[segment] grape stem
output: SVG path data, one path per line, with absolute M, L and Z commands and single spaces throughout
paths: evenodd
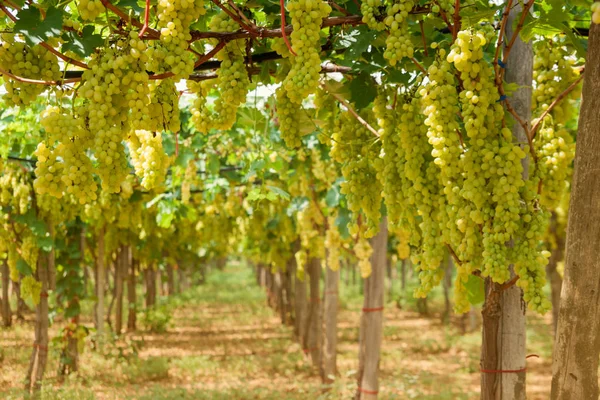
M 49 86 L 60 85 L 77 82 L 81 80 L 81 78 L 74 78 L 62 80 L 45 81 L 41 80 L 37 80 L 25 78 L 15 75 L 1 68 L 0 69 L 0 75 L 4 75 L 14 80 L 24 83 L 45 85 Z
M 112 4 L 109 0 L 101 0 L 102 3 L 107 9 L 111 11 L 124 21 L 131 24 L 136 27 L 141 29 L 144 25 L 137 20 L 136 18 L 131 18 L 117 7 Z M 160 33 L 156 30 L 149 27 L 147 29 L 148 35 L 146 38 L 160 39 Z
M 233 10 L 235 10 L 238 15 L 243 19 L 246 24 L 252 28 L 252 31 L 256 32 L 257 28 L 255 24 L 247 18 L 245 14 L 239 9 L 232 0 L 228 0 L 228 3 Z
M 40 42 L 41 46 L 42 46 L 61 59 L 66 62 L 77 66 L 86 69 L 90 69 L 86 64 L 73 59 L 61 53 L 45 42 Z M 2 4 L 0 4 L 0 8 L 13 22 L 17 22 L 19 20 Z
M 411 61 L 423 72 L 423 74 L 427 75 L 427 70 L 413 57 L 411 57 Z
M 336 93 L 332 93 L 329 89 L 326 84 L 321 84 L 322 88 L 335 98 L 339 103 L 346 107 L 349 112 L 365 127 L 378 138 L 380 137 L 379 133 L 365 120 L 357 113 L 349 103 Z
M 331 7 L 342 13 L 347 16 L 350 16 L 351 14 L 349 11 L 340 6 L 333 0 L 329 0 L 328 2 Z
M 234 13 L 226 7 L 218 0 L 211 0 L 215 5 L 221 9 L 231 18 L 250 34 L 252 36 L 258 36 L 257 32 L 256 34 L 256 29 L 248 25 L 243 21 L 241 20 L 239 16 Z
M 292 48 L 292 47 L 288 39 L 286 32 L 287 26 L 286 28 L 285 13 L 285 6 L 284 1 L 286 0 L 280 0 L 280 4 L 281 24 L 281 34 L 285 43 L 289 50 L 292 55 L 296 56 L 298 56 L 297 55 Z
M 462 266 L 463 263 L 462 262 L 450 244 L 446 243 L 446 247 L 447 247 L 450 254 L 454 260 L 457 265 Z
M 421 35 L 422 40 L 423 44 L 424 53 L 425 57 L 428 57 L 428 48 L 426 39 L 424 31 L 424 27 L 423 20 L 420 20 L 419 23 Z
M 459 31 L 460 31 L 461 27 L 461 18 L 459 13 L 460 11 L 460 0 L 455 0 L 454 22 L 452 32 L 453 30 L 453 43 L 456 39 Z
M 209 52 L 201 57 L 195 64 L 195 68 L 208 61 L 220 51 L 228 42 L 221 41 Z M 168 78 L 174 76 L 174 72 L 165 72 L 165 73 L 154 75 L 150 75 L 149 78 L 151 80 L 156 80 Z
M 139 33 L 138 38 L 142 38 L 146 31 L 149 27 L 149 22 L 150 4 L 150 0 L 146 0 L 145 6 L 144 17 L 144 23 Z
M 581 76 L 576 80 L 557 97 L 550 105 L 540 116 L 535 123 L 528 135 L 532 140 L 535 138 L 537 130 L 545 118 L 559 102 L 565 98 L 583 79 L 583 75 L 579 75 Z

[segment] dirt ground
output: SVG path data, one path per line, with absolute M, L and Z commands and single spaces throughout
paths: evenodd
M 109 343 L 104 347 L 104 354 L 91 350 L 89 344 L 81 357 L 79 373 L 63 379 L 58 376 L 58 355 L 52 351 L 47 370 L 43 399 L 350 399 L 356 387 L 358 329 L 361 304 L 357 285 L 342 283 L 339 320 L 338 379 L 330 386 L 324 386 L 297 344 L 293 340 L 291 327 L 282 326 L 275 313 L 266 306 L 266 295 L 255 284 L 250 268 L 232 264 L 222 272 L 214 271 L 205 285 L 193 289 L 169 301 L 172 320 L 166 332 L 154 334 L 139 332 Z M 439 291 L 433 294 L 429 304 L 429 315 L 418 314 L 414 301 L 407 295 L 402 297 L 402 310 L 395 303 L 401 289 L 395 287 L 386 307 L 384 337 L 381 362 L 380 399 L 477 399 L 479 387 L 479 358 L 480 330 L 477 319 L 473 333 L 461 333 L 462 317 L 454 316 L 450 324 L 442 324 L 439 315 L 443 303 Z M 0 398 L 17 399 L 23 398 L 21 387 L 31 349 L 33 334 L 32 320 L 28 320 L 0 333 Z M 528 319 L 528 352 L 540 356 L 528 360 L 527 388 L 529 400 L 548 400 L 551 375 L 551 330 L 549 316 L 542 317 L 530 315 Z M 56 322 L 51 331 L 51 337 L 57 333 L 60 322 Z M 141 343 L 136 357 L 134 343 Z

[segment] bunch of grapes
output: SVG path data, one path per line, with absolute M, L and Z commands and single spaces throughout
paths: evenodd
M 193 22 L 206 13 L 203 0 L 159 0 L 157 13 L 158 23 L 157 27 L 160 32 L 160 41 L 154 41 L 147 52 L 149 61 L 147 69 L 156 73 L 172 72 L 176 81 L 189 76 L 194 71 L 194 58 L 192 53 L 187 51 L 191 40 L 190 27 Z
M 392 90 L 381 89 L 374 102 L 373 110 L 378 123 L 383 153 L 383 167 L 379 172 L 378 178 L 383 186 L 383 196 L 386 205 L 390 227 L 394 228 L 400 225 L 404 225 L 407 232 L 416 231 L 408 228 L 410 220 L 414 220 L 413 216 L 416 215 L 416 210 L 411 206 L 407 204 L 407 200 L 404 195 L 404 188 L 408 188 L 408 182 L 403 172 L 406 161 L 404 151 L 401 145 L 400 137 L 397 133 L 397 126 L 400 115 L 389 103 L 395 97 L 396 89 Z
M 297 148 L 301 146 L 301 141 L 302 135 L 301 131 L 299 113 L 303 110 L 289 99 L 287 91 L 283 87 L 279 87 L 276 91 L 276 96 L 277 112 L 281 137 L 284 141 L 287 147 L 292 148 Z
M 383 56 L 388 60 L 391 66 L 395 65 L 405 57 L 413 57 L 414 47 L 411 40 L 408 29 L 408 16 L 415 4 L 413 0 L 396 0 L 387 7 L 387 16 L 384 21 L 390 33 L 386 40 L 386 49 Z
M 81 119 L 69 114 L 65 114 L 57 107 L 50 106 L 42 113 L 41 124 L 49 135 L 49 143 L 59 142 L 51 151 L 56 156 L 62 158 L 63 171 L 60 177 L 63 184 L 59 185 L 80 204 L 85 204 L 97 198 L 97 185 L 93 176 L 94 169 L 90 160 L 86 153 L 93 142 L 90 132 L 86 130 Z
M 168 78 L 160 81 L 160 83 L 153 83 L 151 86 L 149 110 L 151 120 L 146 129 L 153 131 L 160 131 L 167 130 L 173 132 L 179 132 L 181 124 L 180 120 L 179 103 L 179 94 L 172 78 Z
M 142 179 L 141 184 L 145 189 L 150 190 L 162 184 L 165 179 L 169 161 L 162 147 L 162 136 L 160 132 L 152 132 L 144 130 L 137 130 L 129 136 L 128 141 L 132 163 L 137 175 Z
M 423 110 L 429 143 L 433 148 L 431 154 L 434 158 L 433 163 L 438 166 L 442 189 L 446 199 L 446 203 L 440 214 L 441 220 L 442 240 L 453 245 L 460 243 L 461 237 L 455 222 L 458 218 L 457 210 L 463 206 L 464 200 L 459 194 L 463 183 L 461 157 L 464 150 L 461 143 L 460 129 L 457 117 L 459 113 L 459 100 L 454 73 L 451 65 L 446 59 L 446 53 L 445 49 L 438 49 L 438 58 L 431 65 L 428 70 L 429 80 L 419 92 L 422 98 Z
M 514 269 L 519 278 L 517 284 L 524 292 L 523 298 L 528 304 L 529 308 L 542 314 L 551 309 L 551 304 L 543 292 L 546 284 L 546 273 L 545 268 L 551 253 L 544 248 L 543 239 L 548 227 L 551 213 L 538 208 L 534 202 L 529 202 L 528 206 L 522 211 L 522 218 L 519 222 L 519 234 L 514 247 Z M 538 197 L 536 192 L 537 188 L 536 179 L 529 181 L 526 189 L 528 198 L 533 199 Z
M 181 189 L 182 203 L 185 204 L 189 204 L 190 199 L 191 195 L 191 187 L 197 176 L 197 168 L 195 160 L 190 160 L 187 165 L 185 171 L 184 177 L 181 185 Z
M 144 61 L 148 56 L 139 50 L 141 46 L 136 34 L 132 31 L 127 40 L 121 39 L 116 42 L 115 46 L 107 48 L 101 53 L 93 55 L 88 65 L 91 69 L 84 71 L 80 91 L 87 102 L 80 111 L 87 121 L 89 129 L 94 137 L 93 150 L 98 163 L 98 173 L 102 181 L 103 190 L 115 193 L 120 191 L 120 186 L 128 173 L 123 143 L 126 131 L 137 126 L 143 126 L 150 117 L 148 110 L 148 75 L 144 69 Z M 128 113 L 131 108 L 131 119 Z
M 538 156 L 533 175 L 542 180 L 543 191 L 540 200 L 543 205 L 550 208 L 555 208 L 568 188 L 568 183 L 572 174 L 572 163 L 575 152 L 575 144 L 571 133 L 566 129 L 565 124 L 574 108 L 570 100 L 578 96 L 577 91 L 573 91 L 562 101 L 556 104 L 554 108 L 545 116 L 541 123 L 533 142 L 535 151 Z M 575 58 L 566 54 L 566 48 L 561 45 L 558 40 L 538 42 L 535 47 L 534 68 L 533 110 L 534 117 L 541 118 L 541 114 L 545 111 L 558 95 L 563 92 L 577 79 L 578 75 L 572 64 Z
M 320 51 L 320 32 L 323 19 L 329 15 L 332 9 L 327 3 L 320 0 L 293 0 L 288 2 L 287 9 L 292 19 L 293 32 L 291 34 L 291 43 L 292 49 L 296 55 L 291 56 L 292 67 L 282 85 L 287 92 L 289 100 L 298 105 L 317 89 L 321 66 Z
M 366 279 L 371 275 L 372 269 L 372 265 L 370 259 L 373 253 L 373 249 L 369 242 L 365 236 L 364 228 L 360 228 L 356 235 L 356 242 L 354 246 L 354 252 L 358 260 L 358 266 L 361 273 L 361 277 Z
M 27 170 L 22 169 L 14 164 L 1 165 L 2 176 L 0 176 L 0 208 L 5 207 L 12 207 L 12 213 L 24 215 L 29 209 L 31 197 L 31 188 L 27 174 Z
M 60 72 L 57 57 L 40 45 L 36 45 L 32 47 L 23 42 L 17 41 L 14 34 L 5 33 L 0 36 L 1 41 L 0 52 L 0 64 L 6 71 L 19 77 L 36 80 L 53 81 L 60 78 Z M 26 83 L 14 80 L 8 77 L 4 77 L 4 87 L 6 91 L 3 98 L 9 106 L 27 106 L 38 98 L 39 95 L 45 91 L 46 87 L 45 85 Z
M 421 112 L 421 98 L 408 96 L 399 101 L 398 135 L 405 161 L 403 167 L 398 173 L 404 177 L 403 188 L 403 195 L 407 204 L 421 216 L 421 220 L 416 222 L 420 240 L 418 247 L 421 250 L 414 253 L 411 259 L 420 272 L 421 287 L 417 295 L 425 296 L 432 286 L 440 282 L 443 271 L 439 268 L 444 256 L 444 244 L 442 240 L 442 227 L 440 223 L 441 210 L 445 210 L 445 199 L 442 193 L 439 177 L 439 170 L 430 158 L 431 148 L 427 140 L 426 129 Z
M 94 20 L 105 10 L 104 6 L 100 0 L 80 0 L 78 6 L 79 13 L 81 17 L 85 21 L 90 21 Z
M 340 233 L 338 227 L 336 226 L 337 212 L 333 211 L 335 212 L 327 218 L 327 223 L 328 227 L 326 233 L 324 245 L 326 250 L 327 256 L 327 266 L 333 271 L 339 270 L 340 266 L 340 250 L 342 246 L 342 241 Z
M 336 131 L 333 135 L 333 145 L 330 152 L 331 157 L 342 165 L 342 173 L 345 180 L 341 185 L 341 192 L 346 195 L 348 207 L 354 214 L 356 220 L 363 214 L 365 218 L 366 231 L 363 235 L 367 238 L 372 237 L 377 233 L 381 216 L 382 186 L 378 178 L 379 172 L 383 167 L 383 160 L 380 156 L 381 145 L 367 128 L 348 112 L 343 112 L 338 118 Z M 359 226 L 355 225 L 350 228 L 355 234 Z
M 361 2 L 361 13 L 363 17 L 362 22 L 366 24 L 370 29 L 379 31 L 383 31 L 386 25 L 383 21 L 386 8 L 382 0 L 366 0 Z
M 34 154 L 37 158 L 37 161 L 35 171 L 36 178 L 34 182 L 34 189 L 39 195 L 48 194 L 57 198 L 62 198 L 64 190 L 64 183 L 61 178 L 64 172 L 64 163 L 58 159 L 58 155 L 56 151 L 48 148 L 44 142 L 40 142 L 35 150 Z
M 29 275 L 22 278 L 20 285 L 20 292 L 22 297 L 26 299 L 30 299 L 35 306 L 39 304 L 42 286 L 41 282 L 37 281 L 33 276 Z
M 325 254 L 325 250 L 324 241 L 320 231 L 323 226 L 325 221 L 318 204 L 314 201 L 310 201 L 308 205 L 302 210 L 297 213 L 297 231 L 299 235 L 301 247 L 306 251 L 311 258 L 324 258 Z

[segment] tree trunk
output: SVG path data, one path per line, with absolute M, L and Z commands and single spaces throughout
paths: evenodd
M 445 303 L 445 308 L 443 313 L 441 317 L 441 322 L 444 324 L 448 324 L 450 321 L 451 309 L 452 307 L 450 299 L 450 289 L 452 285 L 452 280 L 453 264 L 451 256 L 447 256 L 445 273 L 443 281 L 443 288 Z
M 600 248 L 600 137 L 600 93 L 600 26 L 592 22 L 588 42 L 588 51 L 580 111 L 574 174 L 572 186 L 566 242 L 566 254 L 564 279 L 560 302 L 558 326 L 554 350 L 552 389 L 551 399 L 556 400 L 576 399 L 581 400 L 595 400 L 599 398 L 598 377 L 598 368 L 600 348 L 600 258 L 597 253 Z
M 308 263 L 307 268 L 307 272 L 309 275 L 309 281 L 310 295 L 308 307 L 308 322 L 307 349 L 312 361 L 313 365 L 318 368 L 322 377 L 322 365 L 321 361 L 322 349 L 322 342 L 321 303 L 320 283 L 321 273 L 321 260 L 317 258 L 311 258 Z
M 563 237 L 557 230 L 557 225 L 556 214 L 552 212 L 552 216 L 549 230 L 554 239 L 555 248 L 552 250 L 552 254 L 546 267 L 547 280 L 550 282 L 551 292 L 553 330 L 556 335 L 558 321 L 560 301 L 560 295 L 562 287 L 562 279 L 557 270 L 557 264 L 564 259 L 565 242 Z
M 525 372 L 526 333 L 525 326 L 525 316 L 526 306 L 522 299 L 522 290 L 514 285 L 506 290 L 500 291 L 500 285 L 486 278 L 486 298 L 482 313 L 483 318 L 481 364 L 481 398 L 485 400 L 526 400 Z M 525 43 L 518 37 L 513 45 L 511 54 L 506 63 L 506 82 L 517 83 L 520 88 L 511 96 L 510 100 L 516 113 L 525 121 L 531 121 L 531 86 L 533 70 L 533 52 L 531 43 Z M 519 19 L 522 13 L 522 3 L 514 4 L 510 11 L 506 26 L 506 43 L 512 38 L 515 19 Z M 512 132 L 516 142 L 523 143 L 527 141 L 527 134 L 518 123 L 513 123 Z M 523 175 L 527 179 L 528 173 L 529 161 L 526 157 L 522 162 L 524 168 Z M 482 371 L 513 370 L 522 370 L 517 373 L 499 373 Z M 515 274 L 511 266 L 511 275 Z
M 167 275 L 168 281 L 167 279 L 168 296 L 172 296 L 176 293 L 175 286 L 175 277 L 173 265 L 169 263 L 167 266 Z
M 162 275 L 162 271 L 158 267 L 154 270 L 155 284 L 157 291 L 156 289 L 156 294 L 160 296 L 164 296 L 165 294 L 163 284 Z
M 30 311 L 27 305 L 23 299 L 21 295 L 20 286 L 21 285 L 20 281 L 21 277 L 19 277 L 19 281 L 15 282 L 13 282 L 13 291 L 17 299 L 17 303 L 16 316 L 17 320 L 22 321 L 24 320 L 24 316 L 25 312 Z
M 359 356 L 359 365 L 357 377 L 358 389 L 355 398 L 361 400 L 370 400 L 377 399 L 379 388 L 378 376 L 380 357 L 380 352 L 383 336 L 383 315 L 387 245 L 388 235 L 387 220 L 385 216 L 380 223 L 380 229 L 376 236 L 371 239 L 371 245 L 373 249 L 373 255 L 371 256 L 372 272 L 370 276 L 364 280 L 364 295 L 363 310 L 360 323 Z
M 295 320 L 294 311 L 294 301 L 292 280 L 296 270 L 295 257 L 291 257 L 287 264 L 284 279 L 285 303 L 286 308 L 287 320 L 288 325 L 293 325 Z
M 295 316 L 296 314 L 294 329 L 295 336 L 296 336 L 303 349 L 307 349 L 306 338 L 306 323 L 308 315 L 307 312 L 307 286 L 306 281 L 301 279 L 295 273 L 294 277 L 295 281 Z
M 130 332 L 134 332 L 136 329 L 137 314 L 136 293 L 136 266 L 138 263 L 138 261 L 132 259 L 130 265 L 127 282 L 128 308 L 128 313 L 127 330 Z
M 408 260 L 402 260 L 401 265 L 401 285 L 402 291 L 404 294 L 406 287 L 406 271 L 407 265 L 406 267 L 407 261 Z
M 50 255 L 40 252 L 38 259 L 36 271 L 37 279 L 41 284 L 40 301 L 36 308 L 35 339 L 29 366 L 25 382 L 25 389 L 27 393 L 33 390 L 36 397 L 40 396 L 43 378 L 45 371 L 47 362 L 49 338 L 48 333 L 49 322 L 48 307 L 48 267 Z
M 323 370 L 324 380 L 327 384 L 333 382 L 337 373 L 337 318 L 338 304 L 339 282 L 339 270 L 333 272 L 330 268 L 326 268 L 324 298 L 324 324 L 325 330 L 324 334 L 323 357 Z
M 285 270 L 277 273 L 275 281 L 276 283 L 276 287 L 278 300 L 281 323 L 284 325 L 287 323 L 287 316 L 285 300 L 284 292 L 285 282 Z
M 12 324 L 12 318 L 10 304 L 9 290 L 10 278 L 10 274 L 8 264 L 6 260 L 4 260 L 1 267 L 2 269 L 2 318 L 4 327 L 10 327 Z
M 388 254 L 386 265 L 386 268 L 388 280 L 388 298 L 391 299 L 393 298 L 393 270 L 394 272 L 393 263 L 391 258 Z
M 187 290 L 189 285 L 188 282 L 185 269 L 184 270 L 183 265 L 180 264 L 178 270 L 178 276 L 179 288 L 180 292 L 183 292 Z
M 149 309 L 156 304 L 156 275 L 153 265 L 148 265 L 145 271 L 146 295 L 146 308 Z
M 97 244 L 97 255 L 96 262 L 97 266 L 96 277 L 96 295 L 97 299 L 96 312 L 96 328 L 99 341 L 102 342 L 104 337 L 104 324 L 105 312 L 104 307 L 105 279 L 106 275 L 105 266 L 106 259 L 105 254 L 104 241 L 105 229 L 103 226 L 98 233 Z
M 115 326 L 115 334 L 120 335 L 122 331 L 123 315 L 124 280 L 128 269 L 128 250 L 127 246 L 123 245 L 120 248 L 117 261 L 115 263 L 115 291 L 116 303 Z

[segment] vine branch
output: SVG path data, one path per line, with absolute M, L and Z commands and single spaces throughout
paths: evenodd
M 324 89 L 332 96 L 341 104 L 345 106 L 352 115 L 366 128 L 378 138 L 380 137 L 379 133 L 365 120 L 359 115 L 347 101 L 337 94 L 330 92 L 326 84 L 321 84 L 322 88 Z
M 542 113 L 533 126 L 528 136 L 531 138 L 531 142 L 534 139 L 537 131 L 544 119 L 560 101 L 564 99 L 583 79 L 583 75 L 582 75 L 576 80 L 555 99 L 546 110 Z

